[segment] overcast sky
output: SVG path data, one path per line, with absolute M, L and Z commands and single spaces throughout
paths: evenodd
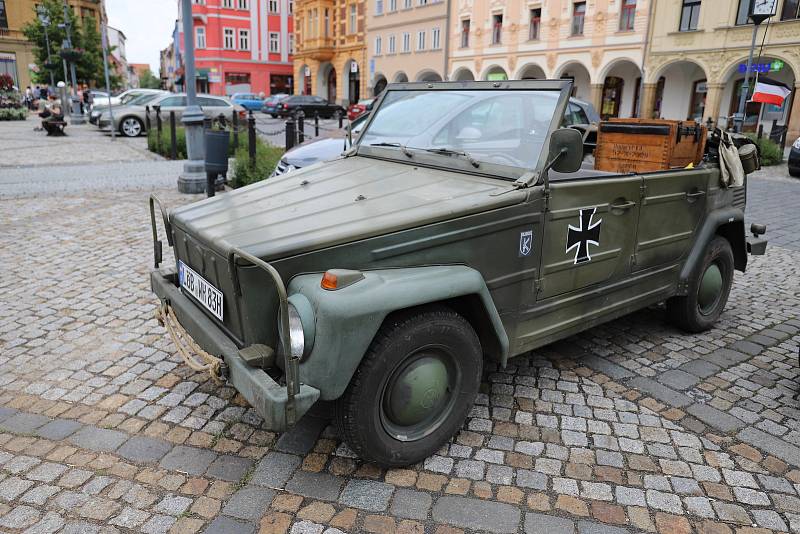
M 175 0 L 106 0 L 107 12 L 110 26 L 122 31 L 126 37 L 126 55 L 129 63 L 149 63 L 152 71 L 157 77 L 159 72 L 159 52 L 169 44 L 177 14 L 177 5 Z

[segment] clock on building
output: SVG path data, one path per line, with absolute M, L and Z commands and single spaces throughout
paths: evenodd
M 777 0 L 754 0 L 752 8 L 752 15 L 755 17 L 759 17 L 768 18 L 775 15 L 777 6 Z

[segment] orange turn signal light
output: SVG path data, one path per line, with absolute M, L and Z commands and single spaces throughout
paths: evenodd
M 321 288 L 328 290 L 336 290 L 338 287 L 338 277 L 334 274 L 329 271 L 324 273 L 321 282 Z

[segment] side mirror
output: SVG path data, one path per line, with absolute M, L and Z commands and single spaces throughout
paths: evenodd
M 549 154 L 550 167 L 557 172 L 564 173 L 572 173 L 578 171 L 581 167 L 583 159 L 583 138 L 581 134 L 578 130 L 571 128 L 560 128 L 552 133 L 550 141 Z

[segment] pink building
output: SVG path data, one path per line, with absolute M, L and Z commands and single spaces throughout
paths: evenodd
M 293 70 L 292 55 L 294 51 L 293 26 L 293 0 L 193 0 L 192 13 L 194 25 L 194 35 L 198 91 L 221 95 L 229 95 L 235 93 L 263 93 L 267 95 L 293 92 Z M 181 30 L 179 41 L 183 55 L 183 35 Z M 182 29 L 180 3 L 178 27 Z

